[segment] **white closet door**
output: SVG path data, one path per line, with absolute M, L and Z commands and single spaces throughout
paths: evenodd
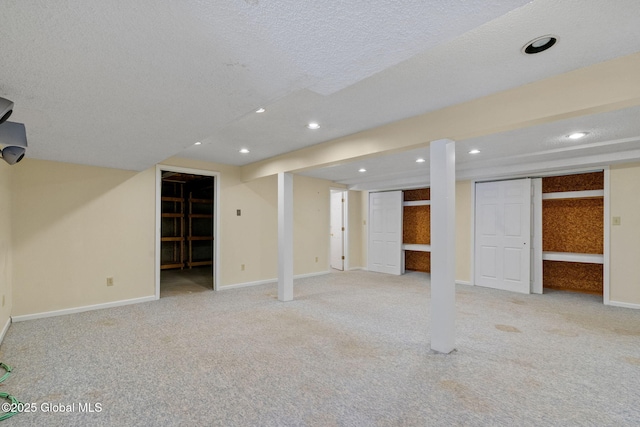
M 370 193 L 369 214 L 370 219 L 368 269 L 372 271 L 397 275 L 401 275 L 402 233 L 402 192 L 398 191 Z
M 330 213 L 330 264 L 333 269 L 344 270 L 344 233 L 343 229 L 344 207 L 344 192 L 331 192 Z
M 531 179 L 520 179 L 518 180 L 476 183 L 475 229 L 475 283 L 481 286 L 530 294 L 531 236 Z

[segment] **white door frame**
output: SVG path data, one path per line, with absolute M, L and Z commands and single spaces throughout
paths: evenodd
M 331 193 L 342 192 L 344 201 L 343 206 L 343 225 L 344 229 L 343 236 L 343 254 L 344 258 L 343 263 L 343 271 L 349 271 L 349 246 L 348 205 L 348 199 L 349 193 L 347 189 L 343 188 L 330 187 L 329 196 L 329 215 L 331 215 Z M 328 268 L 331 272 L 331 236 L 329 236 L 329 252 L 328 256 L 329 264 Z
M 475 271 L 476 267 L 475 258 L 475 202 L 476 196 L 475 191 L 476 183 L 481 182 L 528 177 L 540 177 L 593 172 L 603 170 L 604 174 L 604 244 L 603 253 L 604 257 L 603 272 L 603 305 L 611 305 L 610 298 L 610 192 L 610 166 L 594 166 L 589 168 L 567 169 L 560 169 L 552 171 L 547 171 L 543 173 L 535 173 L 520 175 L 503 176 L 499 178 L 491 179 L 489 178 L 485 179 L 471 180 L 472 189 L 471 194 L 472 198 L 471 205 L 472 214 L 471 229 L 471 285 L 475 285 Z M 532 269 L 536 267 L 532 266 Z
M 187 168 L 157 164 L 156 167 L 156 192 L 155 227 L 155 300 L 160 298 L 161 249 L 161 200 L 162 178 L 162 172 L 167 171 L 190 174 L 194 175 L 209 176 L 214 178 L 214 196 L 213 201 L 214 205 L 213 234 L 214 238 L 213 243 L 214 257 L 212 269 L 213 269 L 213 289 L 218 291 L 219 283 L 219 274 L 220 256 L 218 231 L 220 227 L 219 199 L 220 187 L 220 173 L 206 170 Z

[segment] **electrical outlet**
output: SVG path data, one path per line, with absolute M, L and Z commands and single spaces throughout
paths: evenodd
M 315 261 L 317 264 L 318 260 L 318 257 L 315 257 Z
M 612 219 L 612 225 L 617 226 L 621 225 L 621 217 L 619 216 L 614 216 Z
M 106 281 L 107 285 L 108 286 L 112 286 L 114 285 L 114 281 L 113 277 L 107 277 Z
M 245 264 L 241 264 L 241 271 L 245 271 Z

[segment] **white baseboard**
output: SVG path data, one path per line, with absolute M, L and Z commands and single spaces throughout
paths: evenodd
M 0 333 L 0 345 L 4 339 L 5 335 L 7 332 L 10 326 L 12 321 L 11 317 L 9 317 L 6 322 L 1 332 Z
M 627 303 L 623 302 L 612 301 L 610 300 L 608 304 L 608 305 L 626 308 L 635 309 L 640 309 L 640 304 Z
M 110 302 L 86 306 L 77 307 L 66 309 L 16 316 L 11 317 L 11 322 L 17 322 L 52 317 L 82 312 L 116 307 L 140 303 L 148 302 L 156 300 L 155 296 L 149 296 L 137 298 Z
M 360 270 L 367 271 L 367 268 L 363 267 L 352 267 L 347 270 L 349 271 L 355 271 Z
M 219 291 L 226 290 L 255 286 L 271 283 L 275 283 L 279 280 L 276 278 L 268 279 L 250 282 L 245 282 L 241 283 L 222 286 L 218 288 Z M 319 276 L 323 275 L 330 274 L 330 271 L 321 271 L 323 272 L 307 273 L 308 274 L 295 275 L 293 279 L 298 279 Z
M 471 282 L 469 281 L 455 280 L 455 284 L 471 286 Z

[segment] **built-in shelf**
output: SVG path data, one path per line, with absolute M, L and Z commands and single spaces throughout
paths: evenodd
M 185 215 L 181 213 L 162 213 L 162 217 L 165 218 L 181 218 Z
M 186 238 L 190 241 L 210 241 L 214 240 L 213 236 L 190 236 Z
M 185 200 L 181 197 L 166 197 L 164 196 L 160 199 L 164 202 L 174 202 L 183 203 L 184 201 Z
M 596 198 L 600 198 L 604 197 L 604 190 L 590 190 L 586 191 L 572 191 L 566 192 L 544 193 L 542 195 L 542 200 L 563 199 L 573 199 Z
M 559 252 L 549 252 L 545 251 L 542 255 L 542 260 L 553 261 L 573 262 L 580 263 L 604 264 L 604 256 L 601 254 L 587 254 L 581 253 Z
M 403 206 L 426 206 L 430 205 L 430 200 L 419 200 L 417 201 L 405 201 L 403 202 Z
M 161 240 L 163 242 L 177 242 L 184 241 L 184 238 L 182 237 L 162 237 Z
M 424 244 L 402 244 L 401 246 L 402 250 L 418 251 L 423 252 L 431 252 L 430 245 Z

